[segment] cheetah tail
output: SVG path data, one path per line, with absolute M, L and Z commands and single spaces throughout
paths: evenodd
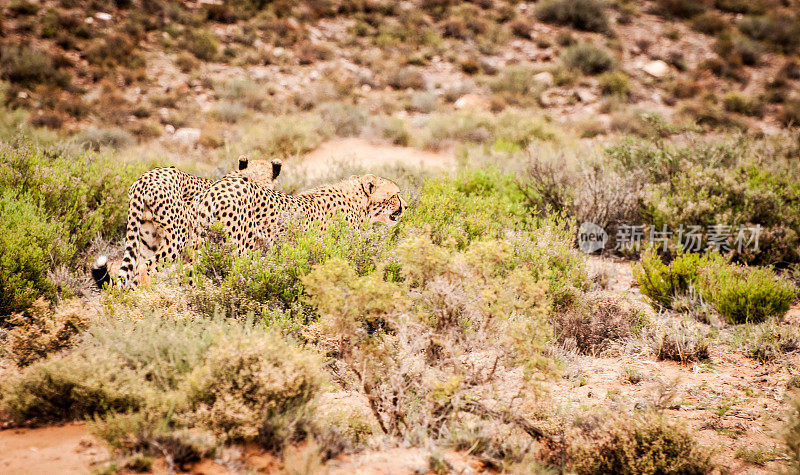
M 102 289 L 106 285 L 111 285 L 111 279 L 110 275 L 108 271 L 108 260 L 107 256 L 99 256 L 91 270 L 91 273 L 96 285 L 97 285 L 98 289 Z

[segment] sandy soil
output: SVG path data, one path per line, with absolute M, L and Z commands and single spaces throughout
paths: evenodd
M 80 474 L 89 473 L 93 467 L 99 467 L 110 460 L 108 451 L 93 437 L 87 432 L 84 424 L 74 423 L 61 426 L 56 426 L 34 429 L 12 429 L 0 431 L 0 473 L 20 475 L 63 474 Z

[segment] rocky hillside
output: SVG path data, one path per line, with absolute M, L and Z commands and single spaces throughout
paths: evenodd
M 616 133 L 645 133 L 654 126 L 674 132 L 693 128 L 773 131 L 800 120 L 799 77 L 800 21 L 797 2 L 789 0 L 646 1 L 550 0 L 537 2 L 424 0 L 401 2 L 374 0 L 318 0 L 307 2 L 247 0 L 216 1 L 130 0 L 10 0 L 2 10 L 0 74 L 6 108 L 25 110 L 29 125 L 83 133 L 81 142 L 94 146 L 173 138 L 214 151 L 248 133 L 246 123 L 262 123 L 275 114 L 311 112 L 321 116 L 326 134 L 357 135 L 367 126 L 374 135 L 437 149 L 456 134 L 475 142 L 506 140 L 523 143 L 533 135 L 547 135 L 540 127 L 498 134 L 481 124 L 482 114 L 460 115 L 461 130 L 441 130 L 430 137 L 416 137 L 413 128 L 462 109 L 496 115 L 513 109 L 548 123 L 563 123 L 583 138 Z M 258 144 L 264 153 L 292 154 L 314 147 L 315 143 Z

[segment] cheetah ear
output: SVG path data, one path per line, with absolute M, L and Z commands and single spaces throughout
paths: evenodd
M 272 168 L 272 180 L 275 180 L 280 174 L 282 167 L 282 161 L 279 159 L 273 159 L 271 160 Z
M 238 168 L 240 171 L 243 170 L 247 169 L 249 162 L 249 158 L 248 156 L 243 154 L 244 155 L 240 155 L 239 160 Z
M 362 189 L 367 196 L 371 196 L 374 191 L 376 187 L 377 181 L 377 177 L 371 174 L 367 174 L 360 178 Z

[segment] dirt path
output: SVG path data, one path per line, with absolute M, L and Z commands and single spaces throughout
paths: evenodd
M 0 431 L 0 473 L 20 475 L 61 474 L 81 474 L 90 473 L 92 467 L 103 463 L 109 460 L 108 451 L 87 432 L 84 424 L 73 423 L 61 426 L 53 426 L 35 429 L 12 429 Z
M 344 164 L 356 166 L 379 167 L 401 164 L 405 166 L 416 167 L 433 171 L 452 170 L 456 167 L 457 163 L 453 152 L 430 152 L 408 147 L 404 147 L 382 143 L 374 143 L 368 140 L 360 138 L 345 138 L 330 141 L 323 143 L 317 148 L 306 155 L 296 164 L 298 171 L 313 177 L 322 175 L 335 164 Z

